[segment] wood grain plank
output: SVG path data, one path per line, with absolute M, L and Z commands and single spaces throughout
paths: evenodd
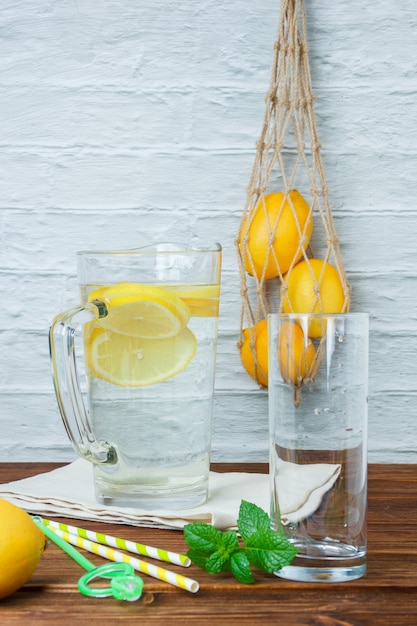
M 77 583 L 82 571 L 76 563 L 54 544 L 49 545 L 30 581 L 14 594 L 0 603 L 1 626 L 64 624 L 136 624 L 140 619 L 146 626 L 197 625 L 253 626 L 275 624 L 310 626 L 413 626 L 417 623 L 417 550 L 416 546 L 417 492 L 417 465 L 369 465 L 369 519 L 368 526 L 369 542 L 367 572 L 362 579 L 340 584 L 298 583 L 255 571 L 255 585 L 242 585 L 229 574 L 211 576 L 193 565 L 186 570 L 187 575 L 200 581 L 200 592 L 192 594 L 146 576 L 144 595 L 140 601 L 134 603 L 86 598 L 78 593 Z M 95 523 L 90 526 L 97 530 L 181 552 L 187 549 L 182 532 Z M 6 482 L 52 469 L 63 464 L 39 463 L 0 464 L 0 482 Z M 217 471 L 269 471 L 266 464 L 217 464 L 212 467 Z M 99 565 L 103 560 L 89 553 L 88 558 Z M 169 565 L 171 570 L 185 573 L 182 568 Z

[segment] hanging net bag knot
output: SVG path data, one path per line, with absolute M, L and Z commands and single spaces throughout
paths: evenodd
M 335 313 L 348 312 L 350 302 L 350 289 L 343 265 L 337 236 L 330 207 L 314 110 L 314 95 L 312 89 L 306 38 L 306 17 L 304 0 L 282 0 L 270 82 L 265 101 L 265 110 L 261 134 L 256 146 L 256 155 L 247 191 L 247 197 L 236 240 L 240 277 L 242 304 L 240 326 L 239 348 L 243 364 L 250 375 L 262 386 L 268 385 L 267 328 L 266 318 L 269 313 L 310 313 L 314 312 Z M 303 372 L 296 377 L 301 385 L 309 375 Z M 316 340 L 321 332 L 316 329 Z

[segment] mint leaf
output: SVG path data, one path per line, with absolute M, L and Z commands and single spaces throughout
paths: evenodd
M 208 556 L 201 553 L 197 550 L 190 548 L 187 552 L 187 556 L 190 558 L 193 563 L 202 569 L 206 570 L 206 564 L 209 557 Z
M 222 539 L 221 543 L 218 547 L 218 549 L 211 554 L 206 561 L 205 566 L 206 571 L 210 573 L 218 573 L 227 569 L 229 569 L 229 563 L 234 552 L 239 549 L 238 537 L 234 531 L 230 530 L 222 533 Z
M 219 573 L 226 569 L 230 559 L 230 556 L 222 554 L 218 551 L 216 551 L 207 559 L 206 563 L 205 568 L 208 573 L 213 574 Z
M 211 525 L 203 523 L 188 524 L 184 528 L 184 537 L 190 548 L 186 555 L 197 565 L 203 568 L 209 573 L 218 573 L 228 568 L 230 559 L 234 551 L 239 549 L 238 537 L 234 531 L 222 532 Z
M 243 500 L 240 506 L 237 524 L 243 542 L 239 543 L 238 534 L 233 530 L 222 532 L 210 524 L 200 523 L 187 524 L 184 528 L 184 537 L 189 547 L 187 554 L 193 563 L 204 569 L 211 574 L 229 571 L 240 581 L 247 584 L 255 581 L 250 566 L 256 567 L 270 573 L 277 571 L 292 561 L 297 551 L 283 534 L 271 530 L 269 515 L 256 505 Z
M 222 545 L 223 538 L 223 533 L 214 526 L 204 523 L 197 523 L 186 524 L 184 527 L 184 536 L 186 541 L 189 546 L 203 554 L 209 555 L 220 546 Z
M 259 531 L 252 534 L 247 540 L 246 545 L 248 558 L 253 565 L 267 572 L 272 573 L 291 563 L 297 552 L 296 548 L 282 535 L 269 529 L 267 530 Z
M 231 571 L 236 578 L 241 582 L 245 584 L 249 584 L 254 582 L 254 578 L 251 571 L 250 566 L 250 562 L 248 558 L 246 553 L 242 551 L 238 551 L 233 554 L 230 561 L 230 565 Z
M 235 531 L 230 530 L 223 533 L 221 546 L 219 547 L 219 551 L 230 557 L 235 550 L 239 548 L 239 542 L 238 537 Z
M 263 530 L 270 530 L 270 519 L 267 513 L 255 504 L 242 500 L 239 511 L 239 514 L 237 522 L 239 532 L 244 542 L 255 532 Z

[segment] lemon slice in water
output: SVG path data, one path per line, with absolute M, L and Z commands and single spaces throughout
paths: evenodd
M 105 303 L 108 315 L 92 323 L 85 337 L 85 347 L 87 367 L 92 375 L 119 386 L 132 387 L 146 386 L 165 381 L 184 370 L 193 358 L 197 347 L 197 341 L 191 330 L 186 327 L 190 317 L 190 311 L 187 305 L 174 293 L 156 286 L 125 282 L 105 287 L 101 287 L 90 293 L 89 301 L 99 300 Z
M 176 336 L 162 339 L 151 339 L 120 334 L 107 329 L 95 326 L 86 338 L 86 357 L 87 367 L 93 375 L 115 385 L 127 387 L 138 387 L 152 385 L 169 379 L 187 368 L 195 354 L 197 346 L 197 341 L 192 331 L 187 328 L 182 329 Z
M 192 315 L 198 317 L 217 317 L 219 308 L 220 285 L 201 285 L 199 286 L 190 286 L 186 288 L 180 288 L 176 293 L 189 308 Z
M 176 336 L 188 323 L 190 316 L 190 311 L 187 305 L 174 293 L 156 286 L 124 282 L 118 284 L 100 288 L 89 294 L 89 301 L 98 300 L 105 302 L 109 314 L 100 320 L 100 326 L 122 335 L 153 339 L 162 339 Z

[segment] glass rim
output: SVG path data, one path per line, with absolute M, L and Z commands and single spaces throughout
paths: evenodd
M 218 252 L 222 251 L 222 247 L 220 243 L 216 242 L 206 247 L 202 246 L 193 246 L 185 243 L 167 242 L 152 244 L 136 248 L 126 249 L 107 250 L 103 249 L 99 250 L 81 250 L 76 252 L 76 255 L 82 257 L 93 256 L 138 256 L 171 254 L 176 255 L 193 254 Z

